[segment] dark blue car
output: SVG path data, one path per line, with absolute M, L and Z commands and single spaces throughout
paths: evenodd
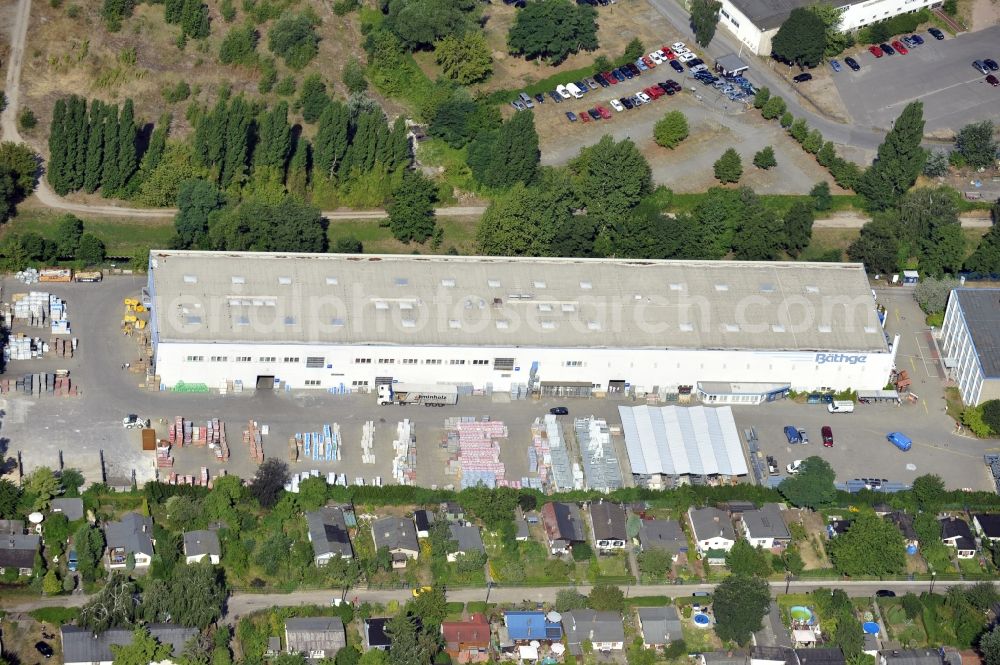
M 618 82 L 622 82 L 626 80 L 625 76 L 623 74 L 620 70 L 616 68 L 610 72 L 615 78 Z

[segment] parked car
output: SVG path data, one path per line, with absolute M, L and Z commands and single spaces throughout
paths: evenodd
M 626 109 L 630 110 L 635 106 L 629 97 L 622 97 L 619 101 Z
M 924 40 L 921 36 L 917 34 L 914 34 L 910 36 L 910 41 L 919 46 L 924 44 Z
M 869 51 L 873 56 L 877 58 L 881 58 L 884 54 L 879 46 L 874 45 L 869 47 Z
M 672 44 L 671 48 L 676 52 L 679 51 L 686 51 L 688 50 L 686 46 L 683 42 L 679 42 Z
M 822 426 L 821 431 L 822 443 L 824 447 L 833 447 L 834 443 L 832 429 L 830 426 Z
M 581 88 L 579 84 L 571 82 L 564 87 L 567 91 L 573 98 L 577 99 L 581 98 L 586 91 L 586 87 Z
M 786 466 L 786 471 L 791 475 L 795 475 L 800 471 L 803 464 L 803 460 L 795 460 Z
M 875 594 L 876 597 L 885 598 L 892 598 L 896 597 L 896 593 L 891 590 L 882 589 L 876 591 Z
M 75 550 L 69 550 L 67 557 L 67 570 L 70 572 L 76 572 L 78 568 L 78 558 L 77 554 Z
M 527 108 L 533 108 L 534 104 L 531 97 L 527 93 L 522 91 L 518 94 L 520 99 Z
M 798 428 L 799 439 L 801 444 L 809 444 L 809 439 L 807 435 L 806 430 L 802 428 Z
M 799 429 L 793 426 L 789 425 L 784 427 L 784 433 L 789 444 L 792 445 L 803 443 L 799 434 Z
M 605 78 L 602 73 L 598 73 L 592 78 L 603 88 L 609 87 L 609 82 Z
M 812 80 L 812 75 L 809 73 L 803 73 L 793 77 L 793 81 L 797 83 L 803 83 Z
M 656 68 L 656 62 L 648 56 L 643 56 L 639 59 L 650 69 Z
M 616 68 L 610 72 L 617 83 L 623 82 L 627 79 L 621 70 Z
M 588 123 L 592 120 L 591 119 L 587 112 L 583 110 L 578 116 L 579 120 L 584 123 Z
M 829 413 L 833 414 L 840 413 L 853 413 L 855 406 L 854 400 L 837 400 L 830 403 L 827 408 L 828 408 Z
M 615 99 L 610 99 L 609 103 L 613 109 L 617 112 L 621 112 L 625 110 L 625 108 L 619 100 Z
M 692 73 L 704 72 L 708 72 L 708 67 L 704 64 L 700 64 L 691 68 Z
M 833 396 L 828 393 L 810 393 L 807 397 L 807 404 L 816 404 L 825 403 L 830 404 L 833 400 Z
M 551 99 L 556 103 L 561 103 L 562 99 L 562 98 L 557 92 L 553 90 L 548 93 Z
M 656 64 L 662 64 L 665 60 L 665 58 L 659 50 L 654 50 L 648 54 L 648 58 Z
M 658 99 L 665 94 L 659 87 L 660 86 L 656 85 L 644 89 L 644 91 L 650 98 L 654 100 Z
M 585 82 L 590 89 L 594 90 L 598 89 L 599 85 L 594 77 L 586 78 Z
M 416 598 L 425 593 L 432 591 L 434 587 L 428 586 L 415 587 L 411 592 L 413 597 Z
M 623 65 L 620 69 L 621 74 L 625 77 L 625 79 L 631 80 L 635 75 L 628 66 Z
M 855 59 L 851 57 L 846 57 L 844 60 L 845 64 L 852 70 L 856 72 L 860 71 L 861 67 Z
M 982 60 L 976 60 L 972 62 L 972 66 L 984 75 L 988 75 L 990 73 L 988 68 Z
M 47 643 L 43 641 L 40 641 L 35 643 L 35 648 L 37 652 L 47 659 L 52 657 L 54 654 L 52 647 Z
M 666 82 L 662 82 L 658 84 L 661 89 L 666 95 L 671 96 L 675 94 L 675 92 L 671 86 Z
M 936 40 L 944 40 L 945 36 L 943 32 L 937 28 L 933 27 L 928 28 L 928 33 L 932 35 Z
M 613 75 L 611 71 L 602 72 L 602 76 L 606 81 L 610 85 L 615 85 L 619 82 L 617 78 Z
M 559 84 L 556 88 L 556 92 L 564 99 L 568 99 L 572 97 L 572 95 L 568 89 L 565 85 Z
M 643 103 L 648 103 L 652 101 L 651 97 L 649 96 L 644 92 L 640 92 L 636 93 L 636 95 L 642 102 Z
M 885 43 L 879 44 L 879 46 L 885 55 L 891 56 L 895 54 L 893 47 Z
M 581 93 L 585 94 L 590 90 L 589 86 L 585 80 L 581 80 L 573 83 L 580 89 Z
M 995 87 L 1000 85 L 1000 79 L 998 79 L 996 75 L 991 74 L 986 77 L 986 82 Z
M 644 71 L 648 70 L 648 66 L 646 64 L 642 59 L 643 58 L 640 58 L 635 61 L 635 65 L 640 71 Z
M 839 73 L 842 69 L 840 63 L 836 60 L 831 60 L 830 63 L 831 68 L 835 73 Z
M 1000 65 L 992 59 L 988 58 L 981 61 L 992 71 L 996 71 L 1000 70 Z
M 676 55 L 670 47 L 664 46 L 660 49 L 666 59 L 670 60 L 674 60 L 676 57 Z
M 678 55 L 678 59 L 685 63 L 695 59 L 698 57 L 693 53 L 689 52 Z
M 900 432 L 890 432 L 887 436 L 888 441 L 904 452 L 908 451 L 912 446 L 912 440 L 904 434 Z
M 669 86 L 673 88 L 675 92 L 681 93 L 682 89 L 681 85 L 672 79 L 668 79 L 666 82 Z
M 523 111 L 528 109 L 520 100 L 515 100 L 510 103 L 515 109 L 517 111 Z
M 684 67 L 679 61 L 675 60 L 671 60 L 670 65 L 676 72 L 680 73 L 684 73 Z
M 596 108 L 592 108 L 587 111 L 588 115 L 595 121 L 596 121 L 602 118 L 602 115 L 598 112 Z
M 610 119 L 612 116 L 611 112 L 606 108 L 599 105 L 594 108 L 598 113 L 602 119 Z
M 904 55 L 908 54 L 908 49 L 898 40 L 892 42 L 892 46 L 894 50 L 895 50 L 900 54 Z
M 567 118 L 570 122 L 576 122 L 578 118 L 577 118 L 576 114 L 568 110 L 565 114 Z
M 776 459 L 772 456 L 767 456 L 766 461 L 769 474 L 777 474 L 779 470 L 778 465 Z
M 550 408 L 549 413 L 553 415 L 568 415 L 569 412 L 567 407 L 560 406 L 556 407 Z
M 628 70 L 634 76 L 640 76 L 641 72 L 640 68 L 633 63 L 629 63 L 625 65 Z
M 545 101 L 544 95 L 541 93 L 536 93 L 534 96 L 535 100 L 540 104 L 543 104 Z

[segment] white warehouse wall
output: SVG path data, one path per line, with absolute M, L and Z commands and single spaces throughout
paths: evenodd
M 214 389 L 227 380 L 241 380 L 245 388 L 254 389 L 258 375 L 272 375 L 294 389 L 374 386 L 375 377 L 392 377 L 398 381 L 422 383 L 471 383 L 478 389 L 490 383 L 496 391 L 507 391 L 512 384 L 528 384 L 531 365 L 537 361 L 539 381 L 588 382 L 605 391 L 609 381 L 623 380 L 638 391 L 650 391 L 655 386 L 693 385 L 700 381 L 759 382 L 789 382 L 794 390 L 809 390 L 827 386 L 838 389 L 883 389 L 893 364 L 892 353 L 835 353 L 715 350 L 660 350 L 531 348 L 359 346 L 161 342 L 157 345 L 156 370 L 166 388 L 179 383 L 204 383 Z M 514 371 L 494 370 L 494 358 L 514 358 Z M 323 358 L 322 367 L 306 367 L 308 357 Z
M 769 55 L 771 48 L 771 39 L 777 30 L 768 31 L 767 39 L 764 39 L 764 33 L 741 11 L 737 7 L 731 0 L 721 0 L 720 17 L 719 24 L 725 28 L 754 53 L 758 55 Z

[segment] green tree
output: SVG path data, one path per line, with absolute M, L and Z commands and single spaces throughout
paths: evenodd
M 656 143 L 662 147 L 673 149 L 689 136 L 689 128 L 686 118 L 682 112 L 674 110 L 667 113 L 655 124 L 653 133 Z
M 927 150 L 925 162 L 923 169 L 923 174 L 929 177 L 941 177 L 947 175 L 949 168 L 949 154 L 944 150 Z
M 200 563 L 175 566 L 169 581 L 159 580 L 152 581 L 143 595 L 143 600 L 140 612 L 143 619 L 152 623 L 170 621 L 185 626 L 198 628 L 203 630 L 221 617 L 226 591 L 221 570 L 205 558 Z
M 78 558 L 78 570 L 85 580 L 94 580 L 99 570 L 101 559 L 103 555 L 105 542 L 102 531 L 85 523 L 76 532 L 73 539 Z
M 319 119 L 331 102 L 326 90 L 326 85 L 319 73 L 311 73 L 304 79 L 301 87 L 298 103 L 302 111 L 303 120 L 312 123 Z
M 857 516 L 847 532 L 830 541 L 828 548 L 834 566 L 839 573 L 850 576 L 890 576 L 900 573 L 905 567 L 905 542 L 899 530 L 894 524 L 878 517 L 873 511 L 864 509 Z
M 393 646 L 392 661 L 394 665 L 426 665 L 430 657 L 430 651 L 426 642 L 420 639 L 420 634 L 413 617 L 405 609 L 386 623 L 386 633 L 390 637 Z
M 358 665 L 362 655 L 360 651 L 354 646 L 353 645 L 340 649 L 337 653 L 334 661 L 334 665 Z
M 965 268 L 971 272 L 984 274 L 995 274 L 1000 273 L 1000 225 L 994 224 L 981 239 L 974 252 L 966 259 Z
M 42 582 L 42 590 L 45 595 L 56 595 L 62 592 L 62 584 L 56 571 L 54 568 L 49 570 L 45 575 Z
M 982 418 L 984 423 L 994 432 L 1000 432 L 1000 400 L 995 399 L 984 402 L 980 406 L 982 413 Z M 914 491 L 917 489 L 914 486 Z
M 773 571 L 770 552 L 766 552 L 761 548 L 752 546 L 747 540 L 738 539 L 726 556 L 726 565 L 734 575 L 768 577 Z
M 3 170 L 0 173 L 0 224 L 6 222 L 9 218 L 13 216 L 16 210 L 17 193 L 14 178 L 9 171 Z
M 393 190 L 390 203 L 387 207 L 388 224 L 394 238 L 405 243 L 414 242 L 423 243 L 435 232 L 435 222 L 434 203 L 436 199 L 436 184 L 417 171 L 406 171 L 403 175 L 400 185 Z
M 854 44 L 854 39 L 850 31 L 841 31 L 842 13 L 838 8 L 828 5 L 817 3 L 809 8 L 823 23 L 825 30 L 825 39 L 826 43 L 824 55 L 831 58 L 835 57 Z
M 185 1 L 186 0 L 164 0 L 164 20 L 169 24 L 177 24 L 181 23 Z
M 138 129 L 134 118 L 133 103 L 131 99 L 126 99 L 118 119 L 117 156 L 117 162 L 115 176 L 111 184 L 106 186 L 114 192 L 119 194 L 124 193 L 130 181 L 136 173 L 138 166 L 138 149 L 136 144 Z
M 210 182 L 200 179 L 190 179 L 182 182 L 178 190 L 177 205 L 178 211 L 174 219 L 174 223 L 181 248 L 201 247 L 207 239 L 209 228 L 209 217 L 211 213 L 222 208 L 224 201 L 222 193 Z
M 130 194 L 134 195 L 156 170 L 163 161 L 167 148 L 167 140 L 172 119 L 170 113 L 164 113 L 159 119 L 150 137 L 149 145 L 140 163 L 138 172 L 133 180 L 133 185 L 130 189 Z
M 968 165 L 974 168 L 987 168 L 993 166 L 997 160 L 1000 148 L 997 141 L 994 137 L 994 124 L 990 119 L 981 122 L 965 125 L 956 136 L 955 143 L 956 149 Z
M 220 45 L 219 59 L 222 64 L 238 64 L 246 66 L 253 66 L 257 61 L 257 55 L 256 48 L 259 38 L 258 32 L 253 25 L 248 23 L 242 26 L 236 26 L 230 29 Z
M 26 145 L 5 141 L 0 144 L 0 171 L 8 174 L 12 180 L 15 199 L 20 200 L 31 194 L 35 190 L 38 170 L 38 163 L 36 154 Z
M 781 483 L 778 488 L 781 493 L 789 502 L 798 507 L 806 507 L 814 510 L 830 504 L 836 496 L 836 489 L 834 485 L 835 474 L 831 466 L 824 459 L 814 456 L 805 459 L 798 474 L 787 477 Z
M 571 216 L 573 212 L 567 201 L 552 201 L 548 191 L 536 188 L 528 188 L 518 182 L 511 190 L 493 200 L 481 219 L 477 228 L 477 241 L 480 252 L 489 255 L 520 256 L 542 256 L 547 255 L 559 224 Z
M 69 529 L 69 522 L 65 515 L 61 513 L 56 513 L 49 516 L 43 523 L 43 539 L 47 555 L 51 558 L 59 556 L 63 554 L 67 540 L 70 534 Z
M 936 474 L 925 474 L 918 477 L 913 481 L 911 493 L 919 509 L 923 511 L 934 511 L 937 507 L 945 494 L 945 486 L 941 477 Z
M 387 652 L 375 649 L 364 652 L 358 662 L 358 665 L 389 665 L 390 660 Z
M 721 3 L 714 0 L 692 0 L 689 5 L 691 26 L 694 32 L 697 43 L 703 47 L 707 47 L 713 39 L 719 19 L 719 14 L 721 7 Z
M 210 25 L 208 11 L 208 7 L 200 0 L 185 0 L 182 12 L 181 24 L 183 35 L 194 39 L 202 39 L 208 37 L 210 33 Z
M 337 173 L 346 154 L 349 144 L 350 122 L 350 114 L 346 106 L 339 102 L 333 102 L 327 106 L 320 117 L 318 125 L 318 131 L 314 141 L 314 162 L 317 172 L 328 178 L 333 178 Z
M 607 584 L 597 584 L 592 588 L 588 598 L 588 605 L 591 609 L 599 611 L 622 611 L 624 607 L 624 593 L 619 587 Z
M 284 486 L 288 481 L 290 476 L 287 464 L 277 459 L 272 458 L 267 460 L 259 466 L 250 487 L 250 492 L 263 508 L 273 508 L 284 493 Z
M 18 124 L 21 129 L 27 131 L 34 129 L 37 125 L 37 118 L 31 108 L 23 107 L 18 116 Z
M 76 254 L 84 228 L 83 222 L 70 213 L 62 216 L 58 219 L 55 237 L 55 241 L 57 245 L 59 254 L 63 256 L 72 257 Z
M 446 77 L 462 85 L 469 85 L 483 81 L 491 75 L 493 70 L 493 60 L 491 50 L 482 31 L 472 31 L 461 36 L 447 35 L 434 44 L 435 59 Z
M 809 9 L 800 7 L 792 10 L 789 16 L 782 24 L 772 40 L 772 54 L 782 61 L 804 67 L 814 67 L 821 62 L 826 48 L 826 27 L 818 15 Z
M 368 83 L 365 77 L 364 65 L 355 57 L 351 57 L 344 66 L 341 77 L 345 86 L 351 94 L 357 94 L 366 91 L 368 87 Z
M 101 178 L 101 191 L 107 197 L 113 196 L 121 186 L 122 180 L 118 173 L 120 151 L 119 146 L 120 133 L 119 110 L 116 105 L 104 105 L 103 158 Z
M 93 234 L 89 233 L 84 233 L 80 239 L 79 247 L 76 254 L 77 259 L 87 266 L 94 266 L 102 264 L 106 257 L 106 248 L 103 241 Z
M 839 646 L 847 658 L 854 658 L 861 654 L 864 647 L 864 635 L 860 623 L 854 619 L 853 613 L 846 613 L 839 618 L 833 634 L 832 641 L 834 645 Z
M 1000 665 L 1000 626 L 994 626 L 993 628 L 982 635 L 979 642 L 979 649 L 985 661 L 986 665 Z
M 289 196 L 276 203 L 257 201 L 244 201 L 234 208 L 227 209 L 210 219 L 209 244 L 211 248 L 238 251 L 278 251 L 323 252 L 327 249 L 326 222 L 319 210 Z
M 761 110 L 770 99 L 771 95 L 769 88 L 764 86 L 757 90 L 754 96 L 753 104 L 755 109 Z
M 773 148 L 770 146 L 766 146 L 755 154 L 753 160 L 753 164 L 757 167 L 766 170 L 775 167 L 777 164 Z
M 24 493 L 33 498 L 31 505 L 31 511 L 43 511 L 47 510 L 51 502 L 61 491 L 60 483 L 52 470 L 47 467 L 39 467 L 24 479 Z
M 964 257 L 965 242 L 958 217 L 960 198 L 957 191 L 949 187 L 943 186 L 936 188 L 919 188 L 904 194 L 898 203 L 898 217 L 901 238 L 905 241 L 909 256 L 919 256 L 921 272 L 939 277 L 943 272 L 954 273 L 960 268 Z
M 309 141 L 299 135 L 295 142 L 295 148 L 292 154 L 286 178 L 286 186 L 290 195 L 300 200 L 305 200 L 309 183 L 309 174 L 311 166 L 311 151 Z
M 481 135 L 468 147 L 468 162 L 475 178 L 484 185 L 499 189 L 506 189 L 518 182 L 527 183 L 533 178 L 540 158 L 538 146 L 538 136 L 534 126 L 533 113 L 518 113 L 502 124 L 498 130 Z
M 673 564 L 673 558 L 671 553 L 661 548 L 654 548 L 643 549 L 643 551 L 637 556 L 637 562 L 641 573 L 658 577 L 663 577 L 669 572 Z
M 779 123 L 782 128 L 788 129 L 793 124 L 794 118 L 792 114 L 788 111 L 784 111 L 784 112 L 780 114 L 780 118 Z
M 823 138 L 821 133 L 816 128 L 810 131 L 802 142 L 802 146 L 805 151 L 811 154 L 816 154 L 823 148 Z
M 770 591 L 766 582 L 761 578 L 739 575 L 731 575 L 716 587 L 713 597 L 713 607 L 716 619 L 716 633 L 723 641 L 732 641 L 742 645 L 748 644 L 753 632 L 760 629 L 762 620 L 769 610 L 770 600 Z
M 884 218 L 877 218 L 862 227 L 859 237 L 847 249 L 848 256 L 851 260 L 864 263 L 868 271 L 874 273 L 887 273 L 897 270 L 900 264 L 900 242 L 895 224 Z
M 905 192 L 910 189 L 923 168 L 926 155 L 921 146 L 924 126 L 922 102 L 915 101 L 908 104 L 894 124 L 884 142 L 880 145 L 875 163 L 865 173 L 858 185 L 858 191 L 866 198 L 871 209 L 876 210 L 883 210 L 896 204 Z
M 137 618 L 136 589 L 135 584 L 122 572 L 114 570 L 103 588 L 89 599 L 81 609 L 77 624 L 96 633 L 101 633 L 111 628 L 132 626 Z M 168 648 L 167 655 L 171 652 Z
M 784 216 L 784 227 L 786 247 L 787 252 L 793 257 L 797 257 L 810 243 L 814 219 L 813 206 L 808 202 L 799 201 L 794 204 Z
M 283 178 L 286 165 L 291 155 L 292 143 L 292 130 L 287 118 L 288 110 L 288 104 L 284 101 L 280 101 L 270 110 L 264 113 L 259 121 L 257 131 L 257 143 L 254 154 L 254 166 L 258 169 L 270 169 Z
M 114 656 L 113 661 L 116 665 L 147 665 L 152 662 L 158 662 L 170 658 L 172 651 L 172 646 L 168 644 L 162 644 L 156 638 L 152 637 L 147 629 L 144 627 L 135 629 L 130 645 L 111 645 L 111 650 Z
M 276 55 L 282 58 L 288 67 L 294 70 L 300 70 L 308 64 L 317 55 L 319 38 L 314 28 L 318 21 L 316 14 L 306 13 L 293 14 L 289 12 L 282 15 L 271 28 L 268 34 L 268 47 Z
M 733 183 L 738 182 L 742 174 L 742 166 L 739 154 L 732 148 L 728 148 L 717 161 L 713 165 L 714 172 L 716 179 L 723 183 Z
M 618 142 L 606 134 L 597 144 L 582 149 L 579 156 L 570 163 L 570 169 L 577 179 L 578 194 L 589 215 L 609 223 L 622 219 L 652 190 L 651 169 L 641 152 L 629 138 Z
M 569 0 L 534 0 L 518 12 L 508 34 L 508 48 L 511 53 L 531 59 L 540 58 L 552 65 L 558 65 L 570 55 L 583 50 L 592 51 L 598 48 L 596 11 L 592 6 L 575 4 Z
M 820 181 L 809 191 L 809 196 L 813 198 L 813 203 L 815 210 L 820 211 L 829 210 L 832 206 L 832 199 L 829 184 L 824 181 Z
M 123 20 L 131 16 L 135 5 L 135 0 L 103 0 L 101 11 L 101 16 L 109 32 L 117 32 L 121 30 Z
M 781 249 L 786 244 L 784 224 L 775 211 L 762 205 L 757 197 L 748 189 L 741 189 L 740 191 L 744 206 L 732 237 L 732 250 L 735 257 L 740 260 L 773 260 L 777 258 Z
M 584 609 L 587 607 L 587 597 L 572 588 L 558 590 L 556 595 L 555 604 L 556 611 L 561 612 L 567 612 L 575 610 Z
M 782 556 L 784 565 L 788 572 L 795 576 L 801 575 L 805 567 L 800 551 L 797 545 L 792 544 L 786 548 Z
M 479 16 L 479 5 L 471 0 L 389 0 L 385 3 L 386 9 L 386 17 L 385 22 L 388 29 L 398 37 L 404 47 L 411 50 L 426 49 L 432 46 L 434 42 L 448 35 L 461 35 L 468 31 L 477 29 L 476 23 Z
M 0 480 L 0 519 L 11 519 L 15 514 L 21 495 L 21 491 L 19 487 L 5 478 Z

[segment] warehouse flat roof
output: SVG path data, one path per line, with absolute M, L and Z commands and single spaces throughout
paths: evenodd
M 955 289 L 953 292 L 958 301 L 967 327 L 983 370 L 983 376 L 991 378 L 1000 377 L 1000 289 Z
M 459 346 L 728 349 L 875 352 L 888 350 L 877 317 L 870 288 L 862 264 L 781 262 L 682 261 L 216 252 L 153 250 L 150 259 L 153 306 L 159 341 Z
M 780 27 L 783 22 L 788 18 L 793 9 L 812 6 L 818 3 L 814 0 L 731 0 L 734 6 L 738 9 L 758 28 L 763 31 Z M 820 4 L 827 4 L 839 8 L 843 8 L 865 1 L 863 0 L 835 0 L 831 2 L 824 2 Z

